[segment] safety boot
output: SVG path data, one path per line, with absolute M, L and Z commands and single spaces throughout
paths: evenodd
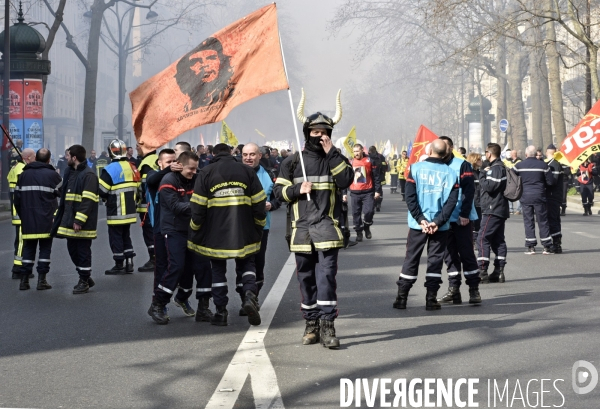
M 198 307 L 196 311 L 195 322 L 210 322 L 213 317 L 213 314 L 209 307 L 210 305 L 210 297 L 203 297 L 198 300 Z
M 398 288 L 397 298 L 393 304 L 393 308 L 400 309 L 406 309 L 407 303 L 408 291 Z
M 498 283 L 500 274 L 503 270 L 503 267 L 498 266 L 494 266 L 494 269 L 492 273 L 488 275 L 489 279 L 489 282 L 492 283 Z
M 470 296 L 469 300 L 469 304 L 480 304 L 482 301 L 478 287 L 470 287 L 469 290 L 469 296 Z
M 29 290 L 30 288 L 29 279 L 29 275 L 27 274 L 23 274 L 22 276 L 21 274 L 21 279 L 20 283 L 19 290 Z
M 125 273 L 130 274 L 134 272 L 134 269 L 133 258 L 127 258 L 126 261 Z
M 336 336 L 334 325 L 334 321 L 330 321 L 321 319 L 319 321 L 320 330 L 319 335 L 320 341 L 323 346 L 327 348 L 339 348 L 340 344 L 339 340 Z
M 442 305 L 438 303 L 437 298 L 437 291 L 436 291 L 429 289 L 427 290 L 426 299 L 426 310 L 429 311 L 440 310 Z
M 505 283 L 505 277 L 504 270 L 504 266 L 502 267 L 500 267 L 499 282 L 500 283 Z
M 46 274 L 38 274 L 38 281 L 36 289 L 39 290 L 44 290 L 51 289 L 52 287 L 46 280 Z
M 255 294 L 250 290 L 245 291 L 245 299 L 242 305 L 242 307 L 246 313 L 248 317 L 248 322 L 252 325 L 256 326 L 261 324 L 261 318 L 258 309 L 258 302 Z
M 227 310 L 226 305 L 224 306 L 216 306 L 216 312 L 211 319 L 210 322 L 212 325 L 223 326 L 227 326 L 228 311 Z
M 167 325 L 169 321 L 169 317 L 167 314 L 167 310 L 165 305 L 153 302 L 150 307 L 148 311 L 148 315 L 150 315 L 155 322 L 159 325 Z
M 153 255 L 145 264 L 138 268 L 138 272 L 153 272 L 155 267 L 155 258 Z
M 357 231 L 356 234 L 356 242 L 362 242 L 363 240 L 363 235 L 362 231 Z
M 364 225 L 364 232 L 365 236 L 367 239 L 371 239 L 372 237 L 372 235 L 370 229 L 370 225 Z
M 562 207 L 562 209 L 560 215 L 562 216 L 566 216 L 566 207 Z
M 123 260 L 117 260 L 115 261 L 115 265 L 114 267 L 110 269 L 105 271 L 106 276 L 107 275 L 122 275 L 126 274 Z
M 319 337 L 320 329 L 319 320 L 306 320 L 306 325 L 303 337 L 302 338 L 302 344 L 305 345 L 315 344 L 315 343 L 319 342 Z
M 83 294 L 88 292 L 90 287 L 91 287 L 90 282 L 91 279 L 85 279 L 80 277 L 78 284 L 73 288 L 73 294 Z M 92 280 L 92 285 L 95 284 Z
M 441 297 L 436 300 L 440 303 L 448 303 L 452 302 L 454 304 L 462 304 L 462 299 L 459 287 L 449 287 L 449 289 L 447 293 L 443 296 Z
M 486 284 L 490 282 L 489 277 L 487 270 L 487 268 L 483 269 L 481 269 L 479 270 L 479 274 L 481 281 L 479 281 L 483 284 Z
M 89 278 L 88 276 L 87 281 L 89 288 L 92 288 L 95 284 L 94 280 L 90 277 Z M 74 290 L 75 289 L 79 286 L 79 282 L 78 284 L 74 286 Z M 80 277 L 80 281 L 83 280 L 85 281 L 85 279 Z

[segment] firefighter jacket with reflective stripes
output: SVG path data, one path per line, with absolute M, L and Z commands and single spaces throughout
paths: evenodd
M 513 169 L 521 176 L 523 187 L 523 193 L 520 200 L 521 203 L 527 205 L 541 204 L 546 203 L 546 186 L 550 186 L 556 183 L 555 179 L 547 163 L 533 157 L 529 157 L 522 161 L 516 164 Z
M 509 209 L 508 200 L 504 195 L 507 183 L 507 173 L 505 164 L 499 159 L 495 159 L 488 165 L 483 165 L 483 169 L 480 173 L 479 183 L 481 196 L 480 197 L 481 210 L 483 215 L 493 215 L 505 219 L 509 219 Z
M 73 239 L 95 239 L 97 236 L 97 228 L 99 196 L 98 197 L 99 186 L 98 179 L 94 171 L 84 162 L 75 169 L 67 166 L 63 181 L 63 189 L 60 206 L 58 210 L 54 225 L 54 231 L 57 237 Z M 82 227 L 79 231 L 74 231 L 73 226 L 75 223 Z
M 262 233 L 266 223 L 265 203 L 267 198 L 260 181 L 254 169 L 237 161 L 234 157 L 228 154 L 220 153 L 214 157 L 212 163 L 201 170 L 197 177 L 191 203 L 192 218 L 190 223 L 188 237 L 188 248 L 202 255 L 216 259 L 243 258 L 259 252 L 262 238 Z
M 396 167 L 398 172 L 399 178 L 400 179 L 405 179 L 405 172 L 408 165 L 408 158 L 404 159 L 400 158 L 401 159 L 398 159 Z
M 436 223 L 440 231 L 449 230 L 449 220 L 457 204 L 459 189 L 459 179 L 457 173 L 438 158 L 429 157 L 424 161 L 412 164 L 407 178 L 406 191 L 405 195 L 408 208 L 408 226 L 412 229 L 421 230 L 420 224 L 423 220 Z
M 546 196 L 548 200 L 558 201 L 562 203 L 563 197 L 563 181 L 564 177 L 563 170 L 563 166 L 553 158 L 548 160 L 547 161 L 548 165 L 550 168 L 556 182 L 555 184 L 546 187 Z
M 60 195 L 60 191 L 62 184 L 62 178 L 55 170 L 52 165 L 40 162 L 32 162 L 24 167 L 23 171 L 19 177 L 14 192 L 14 206 L 21 220 L 22 239 L 41 239 L 50 238 L 50 234 L 52 230 L 54 215 L 58 206 L 57 199 Z
M 116 225 L 131 224 L 136 222 L 136 197 L 138 185 L 140 181 L 140 176 L 136 166 L 125 158 L 123 158 L 118 161 L 114 161 L 103 169 L 99 182 L 99 191 L 100 197 L 106 199 L 107 225 Z
M 8 174 L 7 179 L 9 184 L 10 194 L 9 196 L 10 200 L 12 216 L 12 225 L 20 225 L 21 221 L 18 215 L 14 206 L 14 189 L 16 186 L 18 180 L 18 176 L 22 173 L 24 168 L 25 168 L 25 164 L 21 162 L 17 162 L 11 169 Z
M 446 163 L 459 176 L 459 192 L 458 201 L 450 219 L 450 222 L 457 222 L 460 217 L 471 220 L 477 220 L 478 216 L 474 205 L 475 185 L 473 174 L 473 170 L 471 164 L 463 159 L 458 158 L 451 154 L 450 158 Z
M 151 170 L 158 170 L 158 163 L 157 165 L 158 156 L 154 150 L 144 156 L 140 163 L 138 167 L 141 180 L 140 187 L 138 193 L 137 213 L 147 213 L 147 206 L 146 193 L 147 185 L 146 181 L 148 174 Z
M 390 174 L 393 175 L 398 174 L 398 172 L 397 165 L 399 160 L 397 159 L 390 159 L 389 162 Z
M 302 153 L 308 181 L 312 183 L 312 188 L 309 202 L 306 194 L 300 194 L 301 186 L 304 180 L 302 169 L 299 162 L 296 167 L 296 155 L 289 155 L 282 163 L 275 187 L 275 194 L 278 199 L 288 202 L 288 206 L 292 206 L 290 252 L 311 253 L 314 249 L 321 251 L 343 247 L 343 235 L 339 227 L 342 203 L 337 200 L 336 190 L 349 188 L 354 179 L 354 172 L 352 168 L 342 155 L 332 148 L 326 155 L 324 151 L 313 151 L 305 149 Z M 292 166 L 296 168 L 291 175 Z
M 187 235 L 190 224 L 191 216 L 190 200 L 192 196 L 197 174 L 193 175 L 192 179 L 187 179 L 179 172 L 171 172 L 164 176 L 161 181 L 158 193 L 160 210 L 160 232 L 163 234 L 182 233 Z
M 381 187 L 377 168 L 373 167 L 370 157 L 363 155 L 362 159 L 351 158 L 351 165 L 353 169 L 354 176 L 353 181 L 349 188 L 350 192 L 359 193 L 377 192 Z

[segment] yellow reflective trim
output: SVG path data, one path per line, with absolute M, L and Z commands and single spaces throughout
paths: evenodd
M 348 166 L 346 162 L 342 161 L 342 163 L 331 170 L 332 175 L 335 176 L 340 173 Z
M 254 223 L 260 226 L 265 227 L 266 225 L 266 218 L 262 220 L 261 220 L 254 218 Z
M 80 221 L 86 222 L 88 218 L 88 216 L 80 212 L 77 212 L 75 216 L 75 219 L 82 220 Z
M 132 223 L 137 223 L 137 218 L 135 217 L 132 218 L 122 219 L 107 220 L 107 224 L 110 225 L 133 224 Z
M 311 189 L 314 190 L 335 190 L 336 188 L 335 184 L 333 183 L 313 183 Z
M 203 196 L 197 195 L 199 194 L 194 193 L 191 198 L 190 201 L 197 204 L 201 206 L 206 206 L 208 202 L 208 198 Z
M 266 195 L 263 189 L 260 192 L 252 196 L 251 197 L 252 204 L 255 204 L 267 199 Z
M 121 209 L 121 215 L 126 215 L 127 213 L 126 206 L 126 202 L 125 193 L 123 192 L 124 193 L 120 193 Z
M 282 194 L 286 202 L 291 202 L 291 201 L 287 194 L 287 190 L 289 186 L 284 186 L 282 190 Z
M 286 186 L 292 186 L 293 184 L 291 181 L 281 177 L 278 177 L 275 182 L 275 184 L 280 184 Z
M 23 234 L 22 237 L 23 240 L 36 239 L 41 239 L 50 238 L 50 233 L 44 233 L 40 234 Z
M 14 260 L 13 265 L 18 266 L 22 266 L 22 262 L 18 260 Z
M 290 249 L 291 252 L 312 252 L 312 248 L 310 244 L 308 245 L 301 245 L 291 244 Z
M 233 250 L 217 249 L 213 249 L 202 246 L 197 245 L 192 242 L 188 240 L 187 245 L 189 249 L 208 257 L 220 259 L 239 258 L 244 258 L 259 251 L 261 243 L 259 242 L 248 245 L 241 249 Z
M 195 224 L 192 219 L 190 222 L 190 227 L 194 230 L 196 231 L 200 229 L 201 227 L 201 225 Z
M 136 210 L 137 213 L 147 213 L 147 208 L 145 207 L 137 207 Z
M 75 230 L 68 228 L 63 227 L 59 227 L 58 232 L 56 232 L 60 235 L 77 238 L 86 238 L 90 239 L 98 237 L 97 236 L 97 232 L 94 230 L 81 230 L 77 232 L 75 232 Z
M 104 180 L 100 179 L 99 180 L 100 185 L 101 185 L 107 190 L 111 190 L 111 185 L 107 184 Z
M 122 183 L 112 186 L 111 189 L 113 192 L 117 192 L 122 189 L 129 188 L 136 188 L 137 190 L 139 183 L 137 182 L 124 182 L 126 183 Z
M 22 229 L 20 226 L 19 228 L 19 233 L 18 231 L 19 239 L 17 250 L 17 257 L 21 258 L 23 249 Z
M 89 199 L 95 202 L 98 202 L 99 200 L 99 196 L 89 191 L 83 191 L 81 197 L 84 198 Z
M 234 196 L 230 197 L 218 198 L 213 198 L 208 200 L 208 208 L 217 206 L 218 207 L 246 205 L 250 206 L 251 202 L 250 198 L 246 196 Z
M 314 244 L 315 249 L 326 249 L 343 247 L 343 240 L 339 240 L 335 241 L 330 241 L 315 243 Z
M 82 198 L 82 196 L 78 194 L 71 193 L 67 193 L 65 197 L 65 200 L 68 201 L 72 201 L 81 202 Z

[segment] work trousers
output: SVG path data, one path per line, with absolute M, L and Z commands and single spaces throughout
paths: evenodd
M 123 225 L 108 225 L 109 241 L 110 247 L 113 254 L 113 259 L 117 261 L 135 257 L 135 255 L 130 235 L 130 224 L 125 224 Z
M 355 232 L 362 232 L 364 227 L 363 224 L 369 226 L 373 224 L 373 219 L 375 208 L 374 191 L 369 191 L 371 192 L 359 193 L 351 192 L 352 213 Z M 364 212 L 364 220 L 361 218 Z
M 390 188 L 391 192 L 396 192 L 398 186 L 398 182 L 399 178 L 398 179 L 398 174 L 390 174 L 391 184 Z
M 29 276 L 32 272 L 35 263 L 36 253 L 39 243 L 39 256 L 37 266 L 37 270 L 38 274 L 47 274 L 50 269 L 50 260 L 52 244 L 52 238 L 46 238 L 44 239 L 31 239 L 23 240 L 23 245 L 21 275 Z
M 569 187 L 569 181 L 567 177 L 565 176 L 563 179 L 563 193 L 562 202 L 561 206 L 566 209 L 567 207 L 567 195 Z
M 447 245 L 444 254 L 444 261 L 447 267 L 449 287 L 458 287 L 461 285 L 461 271 L 464 271 L 465 281 L 469 287 L 478 287 L 480 280 L 478 269 L 477 260 L 474 252 L 472 239 L 473 229 L 471 220 L 468 225 L 462 226 L 458 223 L 450 223 L 450 229 L 448 230 Z
M 406 183 L 406 179 L 399 179 L 399 183 L 402 197 L 400 198 L 403 200 L 405 200 L 405 193 Z
M 594 196 L 594 190 L 592 182 L 587 184 L 580 184 L 580 189 L 582 201 L 583 206 L 585 207 L 589 205 L 590 207 L 593 206 Z
M 311 253 L 295 253 L 298 280 L 302 299 L 301 304 L 301 311 L 304 319 L 309 320 L 323 319 L 324 320 L 333 321 L 338 316 L 337 299 L 337 287 L 336 278 L 338 266 L 338 256 L 339 248 L 322 251 L 318 251 L 314 249 Z
M 547 199 L 546 205 L 547 209 L 548 223 L 550 236 L 554 244 L 560 244 L 562 236 L 561 227 L 561 218 L 560 214 L 561 210 L 561 203 L 557 200 Z
M 268 239 L 269 231 L 268 229 L 263 231 L 261 245 L 259 253 L 254 255 L 255 262 L 256 278 L 256 284 L 257 288 L 256 295 L 259 295 L 260 291 L 263 286 L 264 282 L 264 268 L 266 260 L 266 254 Z M 245 271 L 238 269 L 236 264 L 236 291 L 242 296 L 245 292 L 242 291 L 244 286 L 243 282 L 242 277 Z
M 442 271 L 444 260 L 444 253 L 447 246 L 448 238 L 448 231 L 438 231 L 432 234 L 426 234 L 419 230 L 410 228 L 408 233 L 405 258 L 399 278 L 396 283 L 400 290 L 407 292 L 411 289 L 417 278 L 421 255 L 427 244 L 427 265 L 425 282 L 424 286 L 429 290 L 438 291 L 442 282 Z
M 227 295 L 228 291 L 227 280 L 226 276 L 227 270 L 227 259 L 211 259 L 210 261 L 212 268 L 212 295 L 215 306 L 227 306 L 229 299 Z M 241 291 L 244 294 L 249 290 L 256 294 L 259 292 L 256 284 L 256 277 L 255 256 L 252 255 L 245 258 L 239 259 L 235 259 L 236 271 L 240 271 L 242 283 Z
M 477 241 L 478 253 L 478 264 L 481 270 L 487 270 L 490 263 L 491 252 L 493 251 L 496 256 L 494 262 L 494 266 L 500 267 L 504 267 L 506 263 L 507 252 L 507 248 L 505 240 L 505 229 L 506 219 L 493 215 L 483 215 Z
M 75 266 L 80 278 L 86 280 L 91 276 L 92 254 L 91 247 L 92 243 L 92 239 L 75 239 L 67 238 L 67 248 L 71 259 Z
M 12 272 L 15 273 L 19 273 L 22 265 L 22 259 L 23 243 L 21 231 L 21 225 L 14 225 L 16 231 L 14 244 L 14 254 Z
M 153 301 L 160 280 L 166 272 L 168 265 L 168 256 L 166 246 L 165 237 L 161 232 L 154 234 L 155 265 L 154 270 Z
M 151 261 L 154 257 L 155 253 L 154 234 L 153 231 L 153 227 L 148 218 L 149 217 L 147 213 L 139 213 L 140 218 L 141 222 L 143 236 L 144 242 L 147 248 L 150 259 Z
M 153 302 L 164 305 L 168 304 L 176 289 L 179 288 L 175 298 L 180 301 L 186 301 L 191 295 L 193 291 L 193 281 L 195 276 L 197 282 L 196 293 L 196 299 L 210 297 L 211 293 L 211 272 L 210 263 L 208 259 L 187 248 L 187 233 L 180 233 L 178 232 L 165 234 L 165 246 L 168 260 L 167 267 L 163 274 L 160 278 L 154 292 L 154 297 Z
M 540 237 L 540 241 L 543 246 L 547 247 L 552 245 L 552 236 L 551 238 L 548 222 L 548 216 L 546 208 L 546 203 L 531 205 L 522 204 L 524 226 L 525 228 L 525 248 L 536 246 L 537 242 L 535 227 L 535 220 L 537 217 L 537 221 Z
M 475 208 L 478 218 L 477 220 L 472 221 L 473 231 L 473 243 L 477 243 L 478 234 L 481 227 L 482 212 L 481 207 L 475 207 Z

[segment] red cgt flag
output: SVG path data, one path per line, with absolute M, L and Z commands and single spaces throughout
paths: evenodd
M 154 150 L 186 131 L 202 125 L 223 120 L 234 107 L 260 95 L 288 88 L 281 52 L 275 3 L 256 11 L 217 32 L 164 70 L 142 84 L 131 93 L 133 129 L 137 140 L 144 152 Z
M 564 140 L 559 150 L 555 155 L 555 159 L 566 165 L 570 165 L 572 169 L 578 169 L 581 164 L 592 154 L 600 152 L 600 102 L 599 100 L 570 133 Z
M 423 125 L 421 125 L 418 131 L 415 139 L 412 145 L 411 153 L 409 159 L 405 172 L 405 178 L 408 177 L 408 173 L 410 168 L 410 165 L 416 162 L 419 162 L 423 156 L 427 157 L 430 154 L 426 152 L 426 148 L 430 143 L 439 138 L 436 134 Z

